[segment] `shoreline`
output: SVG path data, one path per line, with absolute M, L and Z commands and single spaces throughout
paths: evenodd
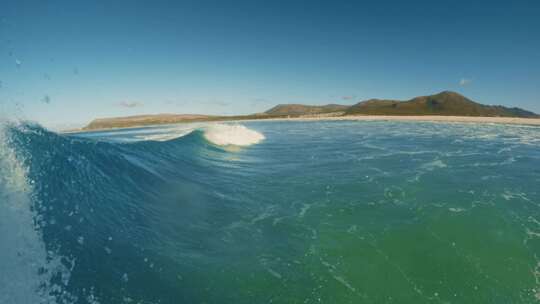
M 338 116 L 316 117 L 310 117 L 278 118 L 269 118 L 263 120 L 280 121 L 322 121 L 326 120 L 333 121 L 406 121 L 441 122 L 473 123 L 502 124 L 529 125 L 532 126 L 540 126 L 540 118 L 501 117 L 457 116 L 417 115 L 413 116 L 383 115 L 357 115 L 353 116 Z M 258 121 L 264 119 L 253 119 L 251 120 L 233 120 L 236 121 Z
M 137 128 L 151 127 L 180 124 L 201 123 L 218 123 L 256 121 L 399 121 L 422 122 L 438 122 L 471 123 L 498 124 L 526 125 L 531 126 L 540 126 L 540 118 L 501 117 L 488 117 L 466 116 L 448 116 L 426 115 L 407 116 L 385 115 L 352 115 L 350 116 L 306 116 L 285 118 L 281 117 L 275 118 L 243 119 L 196 121 L 190 121 L 162 124 L 134 125 L 134 126 L 118 128 L 109 128 L 86 130 L 67 130 L 58 132 L 64 134 L 77 133 L 100 132 L 115 130 L 127 130 Z

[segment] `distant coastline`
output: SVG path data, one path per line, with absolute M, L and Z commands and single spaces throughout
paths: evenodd
M 96 119 L 82 129 L 66 131 L 69 132 L 79 132 L 141 127 L 153 125 L 202 122 L 252 121 L 257 120 L 295 120 L 299 121 L 318 120 L 357 120 L 368 121 L 372 120 L 413 121 L 433 121 L 456 122 L 489 123 L 540 125 L 540 115 L 519 108 L 485 105 L 475 102 L 455 92 L 446 91 L 433 95 L 417 97 L 407 101 L 371 99 L 349 106 L 332 104 L 320 106 L 315 106 L 296 104 L 286 104 L 278 105 L 263 113 L 247 115 L 225 116 L 217 116 L 194 114 L 167 114 L 145 115 Z
M 419 116 L 407 115 L 396 116 L 384 115 L 358 115 L 354 116 L 324 116 L 318 117 L 314 116 L 310 117 L 282 118 L 267 119 L 271 121 L 315 121 L 319 120 L 338 121 L 412 121 L 435 122 L 475 123 L 485 123 L 508 124 L 540 126 L 540 118 L 501 117 L 466 116 L 449 116 L 423 115 Z

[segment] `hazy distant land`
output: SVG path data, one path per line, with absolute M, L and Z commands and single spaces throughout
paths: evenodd
M 312 119 L 355 120 L 417 120 L 496 123 L 531 124 L 540 125 L 540 115 L 523 109 L 500 106 L 484 105 L 473 101 L 455 92 L 445 91 L 434 95 L 416 97 L 407 101 L 372 99 L 360 102 L 353 105 L 341 105 L 333 104 L 318 106 L 295 104 L 280 104 L 262 113 L 248 115 L 228 116 L 219 116 L 192 114 L 167 114 L 145 115 L 95 119 L 82 129 L 84 131 L 166 124 L 193 122 L 246 120 L 275 119 L 291 119 L 308 120 Z

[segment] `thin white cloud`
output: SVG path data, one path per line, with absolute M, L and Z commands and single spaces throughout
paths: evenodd
M 265 98 L 255 98 L 251 99 L 251 107 L 258 107 L 265 106 L 271 103 L 271 101 Z
M 351 100 L 355 98 L 355 96 L 348 95 L 346 96 L 342 96 L 341 99 L 344 100 Z
M 229 103 L 224 101 L 214 101 L 209 103 L 211 104 L 219 106 L 229 106 Z
M 132 101 L 123 101 L 118 104 L 118 105 L 122 107 L 131 108 L 140 107 L 144 105 L 142 102 Z
M 271 102 L 267 99 L 263 98 L 256 98 L 252 99 L 252 103 L 254 104 L 267 103 Z
M 460 87 L 461 86 L 465 86 L 468 85 L 472 83 L 472 79 L 466 78 L 461 78 L 459 82 Z

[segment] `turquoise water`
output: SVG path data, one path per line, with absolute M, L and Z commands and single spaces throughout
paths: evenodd
M 245 122 L 243 127 L 167 126 L 85 134 L 59 135 L 30 124 L 4 126 L 0 138 L 0 240 L 5 249 L 0 255 L 0 303 L 537 303 L 540 291 L 540 128 L 527 126 L 399 122 L 318 122 Z

